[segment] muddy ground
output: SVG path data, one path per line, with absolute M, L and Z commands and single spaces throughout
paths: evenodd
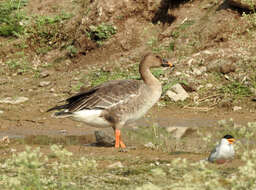
M 47 28 L 37 28 L 31 19 L 27 21 L 33 23 L 28 27 L 35 28 L 35 32 L 30 31 L 17 37 L 0 37 L 0 61 L 1 65 L 0 88 L 0 98 L 13 97 L 27 97 L 28 101 L 16 105 L 0 103 L 0 110 L 4 113 L 0 113 L 0 137 L 8 136 L 14 142 L 14 146 L 23 148 L 25 144 L 39 145 L 47 149 L 48 145 L 54 143 L 65 143 L 75 138 L 75 145 L 69 145 L 68 149 L 74 152 L 82 150 L 85 155 L 112 155 L 116 151 L 112 148 L 80 146 L 95 142 L 94 131 L 99 130 L 68 119 L 54 119 L 46 110 L 73 94 L 79 92 L 80 88 L 88 88 L 94 84 L 95 77 L 90 77 L 92 73 L 100 72 L 109 73 L 117 73 L 116 78 L 123 78 L 115 68 L 119 68 L 129 76 L 133 66 L 138 63 L 146 52 L 154 52 L 172 60 L 176 65 L 175 71 L 166 72 L 160 76 L 162 83 L 177 81 L 184 81 L 190 87 L 197 90 L 189 92 L 190 98 L 183 102 L 172 102 L 164 93 L 160 102 L 165 106 L 155 105 L 146 116 L 133 125 L 123 129 L 125 131 L 131 129 L 135 126 L 150 126 L 156 123 L 162 127 L 176 126 L 183 127 L 207 128 L 209 134 L 214 133 L 219 120 L 233 118 L 236 123 L 244 125 L 248 122 L 256 121 L 255 115 L 256 103 L 252 100 L 255 96 L 252 90 L 256 88 L 255 67 L 255 28 L 242 15 L 243 10 L 232 7 L 224 1 L 213 1 L 209 0 L 199 1 L 121 1 L 117 0 L 99 1 L 72 1 L 62 0 L 57 2 L 52 0 L 41 1 L 37 0 L 30 0 L 27 5 L 23 8 L 28 17 L 34 15 L 38 17 L 59 15 L 63 12 L 72 14 L 71 18 L 61 20 L 53 27 L 46 24 Z M 164 152 L 144 149 L 143 145 L 129 137 L 125 137 L 128 144 L 137 146 L 136 150 L 130 151 L 129 155 L 142 155 L 146 159 L 181 157 L 192 159 L 200 159 L 206 156 L 205 152 L 201 155 L 186 154 L 170 155 Z M 88 36 L 89 26 L 109 22 L 117 28 L 116 33 L 102 43 Z M 194 73 L 194 68 L 208 67 L 226 63 L 235 65 L 236 71 L 229 70 L 225 73 L 221 73 L 218 69 L 213 71 L 209 69 L 200 74 Z M 10 60 L 25 60 L 29 63 L 28 69 L 21 63 L 16 67 L 6 63 Z M 17 145 L 15 139 L 26 139 L 21 144 Z M 39 139 L 35 137 L 50 136 L 54 140 L 45 138 Z M 234 106 L 242 107 L 239 111 L 234 111 Z M 200 138 L 195 133 L 190 140 Z M 53 36 L 44 38 L 43 32 Z M 46 85 L 39 85 L 43 81 L 50 82 Z M 74 52 L 66 47 L 75 47 Z M 242 86 L 241 91 L 233 90 Z M 231 86 L 235 82 L 242 85 Z M 210 88 L 206 87 L 209 83 L 213 84 Z M 107 133 L 113 134 L 110 128 Z

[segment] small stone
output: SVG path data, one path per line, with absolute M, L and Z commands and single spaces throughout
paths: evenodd
M 111 147 L 115 145 L 115 139 L 112 137 L 108 135 L 103 131 L 95 131 L 96 144 L 100 146 L 102 146 Z
M 228 75 L 224 75 L 224 77 L 226 80 L 230 80 L 229 76 Z
M 1 110 L 0 109 L 0 114 L 3 114 L 5 112 Z
M 190 67 L 193 62 L 194 60 L 192 57 L 190 60 L 189 59 L 187 63 Z
M 255 96 L 256 96 L 256 89 L 254 88 L 250 88 L 251 93 Z
M 119 161 L 117 162 L 116 162 L 107 166 L 109 168 L 123 168 L 124 167 L 122 163 Z
M 213 84 L 209 83 L 207 83 L 206 86 L 206 88 L 212 88 L 213 86 Z
M 182 73 L 177 71 L 177 72 L 174 73 L 175 76 L 179 76 L 183 74 Z
M 52 83 L 49 81 L 42 81 L 39 83 L 39 87 L 44 87 L 50 85 Z
M 169 127 L 165 129 L 167 130 L 166 131 L 172 134 L 174 138 L 179 139 L 183 138 L 187 136 L 196 131 L 196 129 L 189 127 Z
M 204 66 L 199 69 L 202 73 L 207 71 L 207 67 Z
M 195 68 L 191 69 L 193 70 L 193 74 L 197 76 L 200 76 L 202 73 L 199 69 Z
M 51 87 L 50 92 L 55 92 L 55 90 L 56 89 L 52 88 Z
M 25 102 L 29 100 L 29 98 L 25 97 L 14 97 L 16 98 L 6 97 L 8 98 L 1 99 L 0 102 L 1 103 L 13 104 L 17 104 Z
M 151 142 L 149 142 L 143 145 L 147 148 L 149 148 L 154 149 L 155 147 L 155 145 Z
M 167 96 L 171 99 L 176 102 L 180 100 L 183 101 L 189 97 L 189 95 L 188 94 L 180 84 L 177 84 L 173 86 L 172 85 L 171 89 L 166 92 Z
M 10 142 L 10 140 L 8 136 L 4 136 L 0 141 L 1 144 L 9 144 Z
M 39 76 L 41 78 L 45 78 L 49 76 L 51 74 L 47 71 L 44 71 L 40 73 Z
M 59 131 L 61 134 L 66 134 L 67 132 L 68 131 L 64 129 Z
M 237 111 L 242 109 L 242 107 L 238 106 L 234 106 L 233 109 L 233 111 Z

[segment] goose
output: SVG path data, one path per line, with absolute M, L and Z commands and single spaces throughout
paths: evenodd
M 83 122 L 91 126 L 100 128 L 111 127 L 114 129 L 115 137 L 115 148 L 127 148 L 121 138 L 121 128 L 126 125 L 142 117 L 160 98 L 162 91 L 162 87 L 160 81 L 151 73 L 150 68 L 159 67 L 172 67 L 175 65 L 157 55 L 149 53 L 144 56 L 139 65 L 139 70 L 142 80 L 115 80 L 106 82 L 87 90 L 74 95 L 66 100 L 66 104 L 56 106 L 47 110 L 47 112 L 55 110 L 59 110 L 52 115 L 57 118 L 71 117 L 75 120 Z
M 211 152 L 208 158 L 208 161 L 213 162 L 219 163 L 219 164 L 223 163 L 227 160 L 230 160 L 234 158 L 235 152 L 233 146 L 233 142 L 235 142 L 235 140 L 233 136 L 228 134 L 221 139 L 219 143 Z

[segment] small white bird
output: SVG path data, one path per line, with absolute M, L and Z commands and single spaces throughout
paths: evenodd
M 208 158 L 208 161 L 213 162 L 217 162 L 215 163 L 221 164 L 228 160 L 232 160 L 234 158 L 235 152 L 233 146 L 233 142 L 235 142 L 235 140 L 233 136 L 229 135 L 225 135 L 221 140 L 219 144 L 213 149 Z

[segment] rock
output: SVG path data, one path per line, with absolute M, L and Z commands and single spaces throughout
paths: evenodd
M 64 135 L 67 133 L 67 130 L 63 129 L 64 130 L 60 130 L 59 132 Z
M 242 109 L 242 107 L 238 106 L 234 106 L 233 109 L 233 111 L 237 111 Z
M 50 85 L 52 83 L 49 81 L 42 81 L 39 83 L 39 87 L 44 87 Z
M 155 147 L 155 145 L 151 142 L 149 142 L 143 145 L 147 148 L 149 148 L 154 149 Z
M 254 88 L 250 88 L 251 93 L 255 96 L 256 96 L 256 89 Z
M 243 9 L 252 10 L 253 12 L 256 7 L 256 0 L 248 0 L 250 1 L 244 0 L 227 0 L 228 3 L 233 6 Z
M 194 75 L 199 76 L 203 73 L 199 70 L 200 69 L 195 68 L 192 69 Z
M 14 97 L 16 98 L 6 97 L 8 98 L 1 99 L 0 102 L 1 103 L 16 104 L 22 103 L 27 101 L 30 99 L 26 97 Z
M 10 140 L 8 136 L 4 136 L 0 141 L 1 144 L 9 144 L 10 142 Z
M 226 80 L 230 80 L 229 76 L 228 75 L 224 75 L 224 77 Z
M 47 71 L 44 71 L 40 73 L 39 76 L 41 78 L 45 78 L 49 76 L 51 74 Z
M 204 66 L 199 69 L 202 73 L 207 71 L 207 67 Z
M 124 167 L 122 163 L 119 161 L 117 162 L 116 162 L 107 166 L 109 168 L 123 168 Z
M 0 109 L 0 114 L 3 114 L 5 112 L 1 110 Z
M 166 130 L 167 132 L 172 134 L 174 138 L 178 139 L 185 138 L 183 137 L 187 136 L 196 131 L 196 129 L 189 127 L 170 127 L 166 128 Z
M 220 72 L 223 74 L 227 74 L 231 72 L 235 72 L 236 68 L 233 64 L 224 64 L 220 66 Z
M 177 84 L 173 86 L 172 85 L 171 89 L 166 92 L 167 96 L 171 99 L 176 102 L 180 100 L 183 101 L 190 96 L 188 94 L 180 84 Z
M 206 86 L 206 88 L 212 88 L 213 86 L 213 84 L 209 83 L 207 83 Z
M 189 59 L 187 63 L 189 67 L 190 65 L 191 67 L 192 62 L 193 64 L 194 59 L 192 57 L 190 60 Z
M 174 74 L 175 76 L 179 76 L 183 74 L 182 73 L 178 71 L 177 70 Z
M 115 145 L 115 139 L 112 137 L 108 135 L 103 131 L 95 131 L 96 143 L 97 145 L 102 146 L 111 147 Z

